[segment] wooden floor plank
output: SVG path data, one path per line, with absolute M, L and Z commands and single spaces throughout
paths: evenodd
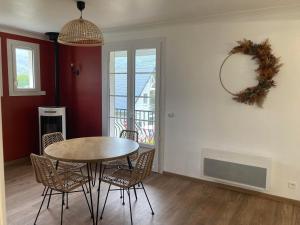
M 133 202 L 132 202 L 134 225 L 300 225 L 300 209 L 296 206 L 233 191 L 224 189 L 178 177 L 154 174 L 145 183 L 149 196 L 155 212 L 155 216 L 152 216 L 146 199 L 141 190 L 138 190 L 138 201 L 132 196 Z M 35 182 L 33 171 L 30 164 L 26 162 L 20 165 L 9 166 L 5 170 L 8 225 L 32 225 L 41 201 L 41 194 L 43 187 Z M 110 194 L 103 219 L 100 223 L 102 225 L 129 225 L 130 221 L 127 194 L 124 207 L 121 203 L 120 195 L 117 191 Z M 89 214 L 87 206 L 81 193 L 78 193 L 70 195 L 70 209 L 65 210 L 64 225 L 85 225 L 92 224 Z M 43 209 L 37 224 L 46 225 L 55 225 L 59 224 L 60 214 L 60 198 L 57 196 L 52 199 L 50 209 Z M 101 188 L 101 200 L 100 207 L 102 207 L 104 196 L 108 186 L 104 184 Z M 97 194 L 94 190 L 94 198 Z

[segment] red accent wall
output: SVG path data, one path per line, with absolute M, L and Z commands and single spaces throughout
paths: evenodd
M 5 161 L 13 160 L 27 156 L 32 152 L 38 152 L 39 145 L 38 136 L 38 117 L 37 106 L 46 106 L 54 104 L 54 54 L 53 45 L 51 42 L 15 35 L 0 32 L 1 41 L 1 45 L 3 84 L 3 95 L 1 103 L 2 107 L 3 134 L 4 156 Z M 42 90 L 47 92 L 45 96 L 9 96 L 8 81 L 7 54 L 7 46 L 6 39 L 12 39 L 36 43 L 40 44 L 40 60 L 41 86 Z
M 9 161 L 25 157 L 33 152 L 37 153 L 39 148 L 38 133 L 38 106 L 54 106 L 54 47 L 52 42 L 0 32 L 1 41 L 1 45 L 3 84 L 4 95 L 1 102 L 2 106 L 3 134 L 4 156 L 5 161 Z M 67 106 L 67 137 L 71 138 L 87 136 L 96 136 L 101 135 L 102 125 L 102 99 L 101 94 L 102 90 L 101 85 L 101 47 L 83 48 L 65 46 L 61 45 L 60 48 L 61 96 L 61 105 Z M 46 91 L 46 96 L 9 96 L 8 81 L 7 54 L 6 39 L 12 39 L 36 43 L 40 44 L 40 60 L 41 82 L 42 91 Z M 80 68 L 80 75 L 76 76 L 72 74 L 70 65 L 71 63 Z
M 67 107 L 67 134 L 68 138 L 72 138 L 90 136 L 98 136 L 102 134 L 102 99 L 101 94 L 102 90 L 101 75 L 101 47 L 75 47 L 60 45 L 60 60 L 61 82 L 61 104 Z M 80 74 L 77 76 L 71 72 L 71 64 L 80 69 Z

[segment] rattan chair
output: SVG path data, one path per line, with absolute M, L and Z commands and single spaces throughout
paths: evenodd
M 136 161 L 138 157 L 138 152 L 135 153 L 129 156 L 130 162 L 128 162 L 127 157 L 126 157 L 119 159 L 106 162 L 103 163 L 104 166 L 111 169 L 112 168 L 119 168 L 124 166 L 128 166 L 128 163 L 132 164 L 131 163 Z M 129 130 L 122 130 L 119 137 L 131 140 L 138 142 L 139 138 L 138 132 L 137 131 Z M 131 168 L 131 165 L 130 166 Z
M 83 175 L 82 168 L 85 167 L 85 164 L 81 163 L 60 162 L 59 161 L 51 160 L 55 166 L 57 170 L 62 172 L 65 171 L 70 171 L 79 172 Z M 44 134 L 42 137 L 42 150 L 44 151 L 46 147 L 54 143 L 60 142 L 65 140 L 61 132 L 54 132 L 52 133 Z M 46 190 L 46 188 L 44 188 L 42 195 L 43 196 Z M 53 191 L 51 191 L 50 196 L 52 192 Z M 68 204 L 67 207 L 68 209 Z
M 133 189 L 135 185 L 140 184 L 142 188 L 138 189 L 143 189 L 153 216 L 154 212 L 151 205 L 143 183 L 143 180 L 151 174 L 154 157 L 155 151 L 154 149 L 141 153 L 139 156 L 136 164 L 134 169 L 121 168 L 110 174 L 103 174 L 102 181 L 108 183 L 109 186 L 100 218 L 102 219 L 108 196 L 111 189 L 111 185 L 116 186 L 123 190 L 127 191 L 129 201 L 130 213 L 131 225 L 133 224 L 132 215 L 131 202 L 130 189 Z
M 33 224 L 36 225 L 37 220 L 45 200 L 47 196 L 52 197 L 48 193 L 49 190 L 58 192 L 57 194 L 62 194 L 61 213 L 61 225 L 62 225 L 63 221 L 63 207 L 65 199 L 65 194 L 70 193 L 77 192 L 74 190 L 81 187 L 82 191 L 84 194 L 89 210 L 92 215 L 91 208 L 88 201 L 87 196 L 83 187 L 88 181 L 87 177 L 72 171 L 64 171 L 62 174 L 60 171 L 56 170 L 51 160 L 43 156 L 39 156 L 34 154 L 30 154 L 31 160 L 34 170 L 37 183 L 42 183 L 46 188 L 46 193 L 45 193 L 37 215 Z M 49 206 L 49 201 L 47 206 Z
M 64 141 L 64 138 L 61 132 L 55 132 L 51 133 L 45 134 L 42 136 L 42 148 L 43 150 L 48 146 L 54 143 Z
M 121 158 L 116 160 L 108 161 L 103 163 L 103 174 L 107 169 L 111 170 L 114 170 L 125 167 L 129 167 L 130 170 L 132 167 L 132 163 L 134 163 L 135 164 L 139 154 L 138 152 L 135 153 L 129 156 L 129 162 L 127 157 Z M 139 138 L 139 135 L 137 131 L 129 130 L 122 130 L 119 137 L 131 140 L 138 142 Z M 120 198 L 123 198 L 123 205 L 125 204 L 122 192 L 122 190 L 120 190 Z M 136 192 L 135 187 L 134 188 L 135 197 L 137 200 L 137 196 Z
M 63 136 L 61 132 L 56 132 L 52 133 L 49 133 L 42 136 L 42 146 L 43 152 L 45 148 L 54 143 L 56 143 L 64 140 Z M 81 163 L 76 163 L 62 162 L 58 162 L 57 165 L 57 169 L 60 170 L 67 170 L 80 171 L 81 168 L 85 167 L 85 164 Z
M 139 135 L 137 131 L 127 130 L 122 130 L 120 134 L 120 138 L 124 138 L 135 141 L 136 142 L 140 141 L 139 140 Z M 135 153 L 130 155 L 129 158 L 131 162 L 133 162 L 137 160 L 139 154 L 138 153 L 138 152 Z M 127 162 L 127 158 L 125 163 L 126 164 Z

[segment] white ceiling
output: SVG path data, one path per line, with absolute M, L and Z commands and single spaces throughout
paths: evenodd
M 195 18 L 202 18 L 220 14 L 235 12 L 254 10 L 265 8 L 273 8 L 284 6 L 300 4 L 299 0 L 86 0 L 86 9 L 84 12 L 84 18 L 92 21 L 101 28 L 110 28 L 148 24 L 164 22 L 176 20 L 177 21 Z M 22 29 L 36 32 L 59 31 L 63 24 L 72 19 L 80 17 L 74 0 L 0 0 L 0 24 Z

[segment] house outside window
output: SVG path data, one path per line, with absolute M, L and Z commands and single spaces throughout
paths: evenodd
M 20 41 L 8 39 L 7 42 L 8 67 L 9 83 L 9 96 L 20 96 L 41 95 L 45 95 L 45 91 L 41 91 L 40 74 L 40 61 L 39 46 L 38 44 Z
M 143 104 L 148 104 L 148 94 L 146 93 L 144 93 L 143 100 Z

